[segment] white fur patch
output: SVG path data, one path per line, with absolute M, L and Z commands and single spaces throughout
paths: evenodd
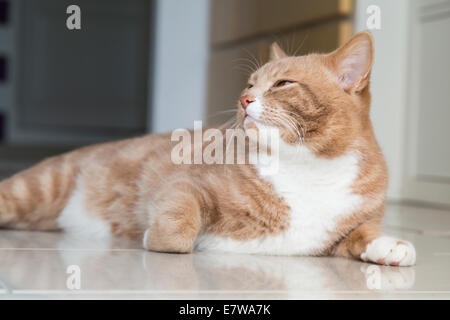
M 368 245 L 365 252 L 361 254 L 361 259 L 365 261 L 369 261 L 382 264 L 390 265 L 392 264 L 402 266 L 410 266 L 415 264 L 416 258 L 416 254 L 414 246 L 410 243 L 406 241 L 401 240 L 386 236 L 381 237 L 377 238 L 370 243 Z
M 59 226 L 67 232 L 83 237 L 105 238 L 110 237 L 110 228 L 107 222 L 102 219 L 94 213 L 88 212 L 85 210 L 84 188 L 79 178 L 78 179 L 74 190 L 64 209 L 63 210 L 57 220 Z
M 277 194 L 283 198 L 291 208 L 289 229 L 280 235 L 264 237 L 248 241 L 240 241 L 206 234 L 199 236 L 196 242 L 196 248 L 200 250 L 207 249 L 244 253 L 287 254 L 310 254 L 317 250 L 321 250 L 330 238 L 329 233 L 336 230 L 337 220 L 356 211 L 362 202 L 361 196 L 352 193 L 352 185 L 358 175 L 358 155 L 354 153 L 347 154 L 334 159 L 324 159 L 316 157 L 308 148 L 303 146 L 295 147 L 289 145 L 280 140 L 279 149 L 279 167 L 275 174 L 263 177 L 271 182 Z M 256 164 L 257 169 L 260 173 L 264 168 Z
M 254 102 L 250 103 L 246 109 L 246 113 L 251 117 L 254 119 L 259 120 L 261 115 L 263 111 L 263 106 L 261 102 L 261 99 L 257 98 L 256 97 Z

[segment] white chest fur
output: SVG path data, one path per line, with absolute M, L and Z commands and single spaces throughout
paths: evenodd
M 290 228 L 280 235 L 265 237 L 248 241 L 237 241 L 232 239 L 206 235 L 199 237 L 197 244 L 198 249 L 208 249 L 246 253 L 281 254 L 309 254 L 324 247 L 329 238 L 330 232 L 335 230 L 339 219 L 354 212 L 362 202 L 361 197 L 352 192 L 352 185 L 358 174 L 358 159 L 357 154 L 347 154 L 334 159 L 325 159 L 316 157 L 310 150 L 305 147 L 294 148 L 281 143 L 279 155 L 278 170 L 271 175 L 263 177 L 270 182 L 279 196 L 283 197 L 291 209 L 290 216 Z M 256 166 L 259 171 L 264 171 L 261 166 Z

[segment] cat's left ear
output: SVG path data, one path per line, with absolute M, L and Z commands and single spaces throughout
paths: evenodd
M 364 89 L 368 85 L 372 66 L 374 53 L 372 35 L 367 31 L 363 31 L 355 35 L 344 45 L 329 55 L 332 60 L 332 64 L 334 69 L 337 74 L 339 83 L 344 90 L 348 92 L 358 92 Z
M 287 55 L 276 42 L 273 42 L 270 47 L 270 61 L 279 59 L 287 57 Z

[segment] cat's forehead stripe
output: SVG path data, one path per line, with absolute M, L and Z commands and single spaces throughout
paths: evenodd
M 319 105 L 319 101 L 316 95 L 307 84 L 299 82 L 298 82 L 299 84 L 302 88 L 309 96 L 314 103 L 315 105 Z
M 260 80 L 279 80 L 279 78 L 291 76 L 296 72 L 293 72 L 294 62 L 290 60 L 286 61 L 281 61 L 267 64 L 262 67 L 250 76 L 249 80 L 256 83 Z

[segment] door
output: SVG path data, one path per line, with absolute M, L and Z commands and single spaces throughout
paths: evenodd
M 450 62 L 450 0 L 415 0 L 411 4 L 410 44 L 408 98 L 406 117 L 407 127 L 404 178 L 404 198 L 433 203 L 450 205 Z

